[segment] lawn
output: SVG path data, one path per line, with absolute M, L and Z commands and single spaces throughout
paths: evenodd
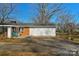
M 32 56 L 44 56 L 42 55 L 47 56 L 51 56 L 56 55 L 54 56 L 59 55 L 73 55 L 72 52 L 74 49 L 79 50 L 79 47 L 77 47 L 78 45 L 73 44 L 75 43 L 79 43 L 78 39 L 76 37 L 76 39 L 72 41 L 73 40 L 69 40 L 65 38 L 63 40 L 62 36 L 60 37 L 56 36 L 58 37 L 46 38 L 30 38 L 33 40 L 29 40 L 28 38 L 21 39 L 17 38 L 19 39 L 13 38 L 15 39 L 11 39 L 3 38 L 5 39 L 0 39 L 0 55 L 4 56 L 8 55 L 9 56 L 13 55 L 11 56 L 29 56 L 27 55 Z
M 63 40 L 67 40 L 73 42 L 73 43 L 77 43 L 78 45 L 79 41 L 79 35 L 78 34 L 70 35 L 70 36 L 67 34 L 57 34 L 57 38 L 62 38 Z M 71 38 L 73 39 L 70 39 Z
M 37 42 L 36 44 L 37 40 L 36 39 L 32 40 L 33 41 L 26 39 L 3 39 L 5 40 L 1 40 L 0 43 L 0 55 L 3 56 L 7 56 L 5 55 L 9 56 L 13 55 L 14 56 L 26 56 L 30 55 L 28 56 L 32 55 L 30 56 L 36 55 L 40 56 L 38 55 L 42 56 L 40 55 L 44 56 L 43 55 L 45 56 L 46 55 L 51 55 L 49 54 L 50 52 L 50 48 L 52 47 L 47 47 L 40 44 L 40 46 Z M 51 54 L 55 55 L 57 53 L 54 52 Z M 38 39 L 38 41 L 39 41 L 39 40 Z M 52 48 L 52 50 L 53 50 L 53 49 Z

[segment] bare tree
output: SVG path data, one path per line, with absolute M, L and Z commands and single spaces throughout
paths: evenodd
M 10 15 L 11 15 L 15 8 L 15 4 L 11 4 L 4 3 L 0 4 L 0 24 L 3 25 L 4 25 L 6 19 L 7 20 L 8 20 L 12 18 Z M 3 29 L 3 33 L 4 31 L 4 27 L 2 27 Z
M 60 31 L 61 29 L 63 33 L 66 33 L 70 35 L 73 35 L 75 30 L 76 25 L 76 21 L 74 20 L 76 20 L 75 15 L 73 15 L 69 13 L 64 13 L 60 15 L 59 14 L 58 18 L 60 26 Z
M 50 20 L 52 16 L 58 13 L 61 9 L 60 6 L 61 8 L 61 4 L 53 4 L 41 3 L 42 4 L 37 4 L 38 9 L 37 7 L 37 9 L 38 15 L 33 18 L 33 22 L 39 24 L 50 24 Z
M 0 6 L 0 24 L 3 25 L 5 24 L 10 20 L 15 18 L 11 17 L 11 13 L 12 15 L 15 9 L 16 4 L 15 6 L 15 4 L 11 4 L 10 2 L 10 4 L 6 3 L 1 3 Z M 2 33 L 6 32 L 7 28 L 3 26 L 1 27 L 0 28 L 0 33 Z
M 75 16 L 70 14 L 63 14 L 59 16 L 60 24 L 62 25 L 60 25 L 62 28 L 64 32 L 70 32 L 71 28 L 72 29 L 74 30 L 75 24 Z
M 0 4 L 0 16 L 1 24 L 3 24 L 6 19 L 10 19 L 11 17 L 10 16 L 14 10 L 15 9 L 15 5 L 14 4 L 10 4 L 4 3 L 5 4 Z

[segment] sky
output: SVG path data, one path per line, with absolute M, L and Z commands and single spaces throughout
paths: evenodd
M 19 3 L 18 5 L 17 3 L 16 10 L 16 11 L 13 15 L 16 19 L 22 22 L 27 23 L 31 22 L 31 20 L 35 15 L 36 17 L 37 10 L 36 9 L 36 5 L 35 4 L 31 4 L 30 2 L 30 4 L 26 3 Z M 79 22 L 79 4 L 77 3 L 65 3 L 64 2 L 63 7 L 67 9 L 66 10 L 70 12 L 71 14 L 75 14 L 77 19 L 76 21 Z M 57 16 L 53 17 L 52 16 L 51 21 L 55 22 L 56 21 L 56 17 Z

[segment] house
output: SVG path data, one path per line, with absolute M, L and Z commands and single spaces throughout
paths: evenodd
M 18 25 L 16 24 L 21 24 L 21 22 L 15 19 L 5 19 L 7 20 L 2 21 L 4 20 L 0 20 L 0 25 L 11 25 L 16 25 L 14 24 Z M 0 27 L 0 34 L 3 30 L 3 27 L 1 26 Z M 6 26 L 5 27 L 4 31 L 8 30 L 6 28 Z
M 0 25 L 0 27 L 7 27 L 7 32 L 6 30 L 7 35 L 6 33 L 8 39 L 9 38 L 24 38 L 29 36 L 40 37 L 49 37 L 47 36 L 51 37 L 55 37 L 56 35 L 56 27 L 51 24 L 47 25 L 43 25 L 35 24 L 15 24 L 11 25 L 7 24 L 5 25 Z

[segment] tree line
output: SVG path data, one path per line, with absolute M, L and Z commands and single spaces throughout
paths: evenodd
M 49 24 L 53 24 L 53 22 L 51 22 L 51 17 L 52 19 L 53 20 L 52 16 L 53 17 L 54 16 L 55 17 L 56 15 L 56 19 L 57 23 L 56 21 L 55 25 L 57 27 L 57 31 L 59 32 L 66 33 L 71 33 L 71 35 L 74 31 L 74 28 L 75 30 L 77 23 L 76 25 L 76 20 L 75 15 L 73 15 L 66 10 L 68 9 L 62 8 L 63 4 L 59 3 L 50 3 L 52 4 L 46 3 L 39 3 L 34 5 L 37 5 L 37 9 L 36 9 L 38 13 L 37 16 L 33 17 L 32 19 L 32 23 L 39 24 L 48 25 Z M 16 14 L 17 13 L 15 9 L 16 9 L 17 4 L 13 4 L 9 3 L 10 4 L 6 3 L 2 3 L 1 5 L 0 3 L 0 24 L 4 25 L 5 22 L 8 22 L 4 20 L 15 19 L 11 16 L 10 15 L 15 13 Z M 4 27 L 3 28 L 4 30 Z

